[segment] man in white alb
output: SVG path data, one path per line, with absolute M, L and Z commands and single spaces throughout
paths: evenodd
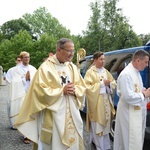
M 10 88 L 9 92 L 10 102 L 10 118 L 12 126 L 14 126 L 14 123 L 19 112 L 25 97 L 27 91 L 29 87 L 31 81 L 36 71 L 36 68 L 33 66 L 29 64 L 30 58 L 30 56 L 28 52 L 24 51 L 20 53 L 20 56 L 22 63 L 11 69 L 11 76 L 9 73 L 7 76 L 7 80 L 9 83 Z M 28 145 L 28 140 L 24 139 L 24 143 L 27 143 Z
M 15 60 L 16 64 L 17 65 L 13 67 L 8 70 L 6 74 L 6 79 L 8 83 L 9 81 L 9 84 L 12 79 L 12 72 L 13 68 L 20 64 L 21 64 L 21 58 L 19 54 L 16 58 L 16 62 Z
M 7 106 L 8 116 L 11 128 L 11 129 L 15 129 L 14 125 L 13 127 L 14 119 L 11 118 L 10 115 L 11 117 L 10 110 L 10 106 L 11 102 L 10 99 L 12 98 L 9 97 L 7 100 Z M 10 85 L 12 84 L 10 84 L 12 80 L 12 74 L 14 67 L 10 68 L 7 72 L 6 77 L 6 81 L 8 82 L 7 86 L 8 84 L 8 90 L 9 88 L 10 90 Z M 16 66 L 15 67 L 20 64 L 21 64 L 21 58 L 19 54 L 16 58 Z M 7 91 L 11 92 L 9 90 Z M 7 95 L 11 96 L 9 94 Z
M 117 81 L 117 93 L 119 97 L 119 102 L 117 108 L 116 122 L 114 140 L 114 150 L 142 150 L 143 146 L 145 129 L 146 125 L 146 108 L 147 100 L 146 98 L 150 97 L 150 88 L 146 89 L 143 86 L 143 84 L 141 76 L 139 71 L 141 71 L 145 69 L 148 65 L 149 61 L 149 55 L 146 51 L 142 50 L 139 50 L 134 53 L 132 60 L 132 62 L 128 64 L 125 68 L 120 74 Z

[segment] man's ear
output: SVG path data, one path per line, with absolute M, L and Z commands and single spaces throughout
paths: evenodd
M 61 49 L 59 48 L 57 50 L 59 53 Z
M 140 62 L 140 60 L 141 59 L 137 58 L 137 62 Z

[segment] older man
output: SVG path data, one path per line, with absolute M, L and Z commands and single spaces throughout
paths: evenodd
M 84 96 L 86 88 L 83 80 L 81 76 L 78 72 L 77 67 L 71 62 L 73 58 L 75 52 L 74 47 L 72 40 L 66 38 L 62 38 L 57 42 L 56 53 L 55 55 L 51 56 L 40 66 L 28 91 L 20 113 L 16 122 L 16 126 L 20 132 L 35 142 L 38 150 L 72 150 L 84 150 L 83 135 L 83 123 L 80 114 L 79 109 L 82 109 L 84 106 Z M 64 79 L 66 80 L 62 79 L 62 75 Z

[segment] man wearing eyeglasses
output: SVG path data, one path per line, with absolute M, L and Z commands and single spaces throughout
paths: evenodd
M 19 112 L 25 96 L 30 84 L 30 82 L 32 79 L 36 71 L 36 68 L 33 66 L 29 64 L 30 58 L 30 56 L 28 52 L 24 51 L 20 53 L 20 57 L 17 58 L 17 62 L 15 62 L 19 64 L 11 70 L 11 78 L 7 77 L 8 82 L 9 80 L 10 86 L 9 94 L 10 104 L 10 115 L 9 117 L 11 121 L 12 127 L 13 129 L 14 127 L 14 123 Z M 28 139 L 24 139 L 24 143 L 27 144 L 29 143 L 29 141 Z
M 21 61 L 22 61 L 21 65 L 18 66 L 16 70 L 16 73 L 20 75 L 18 76 L 21 76 L 25 91 L 27 92 L 28 89 L 30 84 L 30 79 L 31 81 L 36 71 L 36 68 L 33 66 L 29 64 L 30 60 L 30 54 L 28 52 L 24 51 L 20 53 Z
M 39 68 L 31 84 L 30 88 L 27 93 L 21 112 L 20 112 L 15 125 L 19 131 L 30 139 L 35 142 L 36 149 L 41 150 L 84 150 L 83 133 L 83 123 L 80 114 L 79 109 L 82 109 L 84 106 L 84 100 L 86 87 L 83 79 L 79 73 L 76 66 L 72 62 L 73 57 L 75 52 L 74 47 L 73 41 L 67 38 L 61 38 L 57 43 L 56 50 L 56 54 L 48 58 Z M 32 97 L 32 99 L 29 98 Z

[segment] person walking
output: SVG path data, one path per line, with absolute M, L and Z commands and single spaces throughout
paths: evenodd
M 9 90 L 10 108 L 10 117 L 12 128 L 15 129 L 14 124 L 14 123 L 16 120 L 17 116 L 19 112 L 25 97 L 27 91 L 29 87 L 31 81 L 33 77 L 36 72 L 36 68 L 33 66 L 29 64 L 30 60 L 30 54 L 28 52 L 24 51 L 20 53 L 20 57 L 17 58 L 21 58 L 21 63 L 12 68 L 9 72 L 8 70 L 7 76 L 6 78 L 9 83 Z M 25 138 L 24 139 L 24 143 L 27 144 L 29 143 L 29 140 Z
M 9 97 L 7 99 L 7 108 L 8 116 L 11 128 L 11 129 L 15 129 L 13 130 L 17 129 L 12 125 L 14 124 L 14 120 L 13 117 L 10 116 L 12 116 L 10 112 L 11 103 L 10 99 L 11 101 L 10 94 L 10 90 L 9 92 L 10 88 L 10 85 L 12 84 L 10 84 L 12 80 L 13 72 L 14 67 L 12 67 L 7 71 L 6 76 L 6 80 L 8 84 L 8 88 L 9 94 L 8 93 Z M 16 62 L 15 60 L 16 64 L 16 66 L 15 67 L 20 64 L 21 64 L 21 58 L 19 54 L 16 58 Z
M 132 58 L 132 62 L 128 64 L 120 74 L 117 81 L 117 93 L 119 97 L 119 102 L 117 108 L 116 123 L 115 127 L 114 142 L 114 150 L 142 150 L 144 141 L 144 136 L 146 124 L 146 106 L 148 99 L 146 98 L 150 97 L 150 88 L 147 89 L 143 87 L 142 77 L 141 79 L 140 71 L 142 71 L 148 66 L 149 60 L 149 53 L 143 50 L 139 50 L 134 53 L 134 54 Z
M 107 71 L 104 67 L 105 58 L 104 53 L 103 53 L 99 51 L 95 53 L 94 53 L 93 57 L 94 61 L 94 65 L 86 72 L 84 79 L 87 86 L 86 99 L 87 97 L 87 131 L 90 131 L 90 143 L 94 143 L 96 147 L 97 150 L 106 150 L 111 149 L 110 144 L 109 134 L 110 132 L 111 120 L 115 114 L 115 110 L 113 105 L 112 98 L 113 91 L 116 87 L 116 83 L 114 79 L 108 70 Z
M 12 72 L 14 68 L 15 67 L 20 64 L 21 64 L 21 58 L 19 54 L 16 58 L 16 62 L 15 60 L 16 66 L 12 67 L 7 71 L 6 76 L 6 80 L 9 84 L 11 82 L 12 78 Z
M 21 110 L 15 123 L 16 128 L 22 133 L 35 143 L 33 148 L 40 150 L 67 150 L 84 150 L 83 131 L 83 123 L 80 115 L 80 111 L 78 111 L 84 107 L 84 100 L 86 88 L 84 81 L 80 74 L 77 70 L 77 68 L 72 62 L 73 57 L 75 52 L 74 48 L 74 44 L 72 40 L 67 38 L 61 38 L 57 43 L 56 49 L 56 53 L 48 58 L 39 68 L 34 78 L 28 91 L 23 104 Z M 61 78 L 64 76 L 65 80 Z

